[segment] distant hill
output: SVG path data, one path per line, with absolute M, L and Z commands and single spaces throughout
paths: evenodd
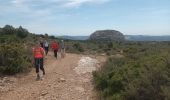
M 125 39 L 124 35 L 120 32 L 115 30 L 99 30 L 91 34 L 89 39 L 92 40 L 106 40 L 117 41 L 121 41 L 125 40 Z
M 125 35 L 125 39 L 131 41 L 170 41 L 170 35 L 168 36 L 169 35 L 165 36 L 154 36 L 140 35 Z
M 60 38 L 72 40 L 85 40 L 89 39 L 89 36 L 58 36 L 58 38 Z
M 125 40 L 132 41 L 170 41 L 170 35 L 168 36 L 169 35 L 165 36 L 153 36 L 139 35 L 125 35 Z M 87 40 L 91 37 L 89 36 L 57 36 L 60 38 L 72 40 Z

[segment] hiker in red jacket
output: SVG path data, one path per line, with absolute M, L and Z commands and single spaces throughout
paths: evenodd
M 37 80 L 41 79 L 40 78 L 39 69 L 41 69 L 43 73 L 44 76 L 45 74 L 44 65 L 43 67 L 44 63 L 43 59 L 45 55 L 44 49 L 40 46 L 39 42 L 38 41 L 35 45 L 35 46 L 32 50 L 34 59 L 34 63 L 36 70 L 37 76 Z
M 51 47 L 54 52 L 54 55 L 57 59 L 57 54 L 59 47 L 58 43 L 55 41 L 54 40 L 51 44 Z

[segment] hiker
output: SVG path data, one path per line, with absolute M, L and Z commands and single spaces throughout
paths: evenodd
M 59 46 L 57 42 L 58 41 L 54 41 L 51 43 L 51 47 L 54 53 L 54 57 L 58 58 L 57 57 L 57 53 L 58 53 Z
M 35 45 L 35 47 L 33 49 L 34 63 L 36 70 L 37 76 L 37 80 L 41 79 L 40 78 L 39 69 L 41 69 L 43 73 L 43 75 L 45 75 L 45 71 L 43 65 L 44 64 L 43 59 L 45 54 L 44 50 L 40 45 L 38 41 Z
M 44 45 L 44 47 L 46 55 L 48 54 L 49 48 L 49 42 L 48 44 L 47 40 L 45 40 Z
M 44 43 L 41 39 L 40 44 L 40 45 L 43 49 L 44 47 Z
M 61 40 L 60 45 L 60 50 L 62 59 L 63 58 L 65 57 L 65 47 L 64 40 Z

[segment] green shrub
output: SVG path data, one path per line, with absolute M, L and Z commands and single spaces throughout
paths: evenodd
M 21 27 L 17 28 L 17 32 L 16 36 L 18 36 L 20 38 L 26 38 L 29 33 L 28 31 L 20 26 Z
M 131 45 L 130 47 L 126 48 L 125 53 L 125 57 L 123 58 L 111 58 L 106 62 L 102 68 L 97 71 L 93 72 L 95 86 L 101 93 L 102 97 L 106 100 L 169 100 L 170 96 L 169 97 L 170 89 L 170 55 L 169 48 L 161 46 L 159 47 L 148 47 L 148 49 L 144 48 L 147 46 L 141 47 L 134 47 L 137 45 Z
M 14 35 L 16 32 L 15 28 L 13 26 L 9 25 L 5 25 L 2 29 L 2 34 L 7 35 Z
M 0 72 L 6 74 L 14 74 L 20 72 L 28 71 L 30 66 L 31 66 L 30 62 L 31 62 L 29 57 L 28 57 L 27 53 L 22 45 L 23 44 L 17 43 L 3 43 L 5 44 L 1 44 L 0 47 Z
M 73 44 L 74 49 L 75 49 L 80 52 L 84 52 L 84 50 L 82 46 L 78 43 L 74 43 L 76 44 Z

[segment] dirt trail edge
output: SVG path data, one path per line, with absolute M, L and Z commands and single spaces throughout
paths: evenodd
M 45 62 L 46 75 L 45 75 L 43 80 L 39 81 L 34 80 L 36 77 L 35 70 L 33 70 L 27 75 L 18 77 L 6 77 L 2 79 L 0 79 L 0 100 L 96 100 L 96 95 L 94 90 L 94 86 L 92 84 L 92 71 L 97 69 L 105 60 L 105 57 L 100 56 L 96 57 L 91 57 L 86 55 L 71 54 L 67 54 L 67 56 L 63 59 L 57 59 L 57 60 L 53 57 L 51 52 L 50 52 Z

